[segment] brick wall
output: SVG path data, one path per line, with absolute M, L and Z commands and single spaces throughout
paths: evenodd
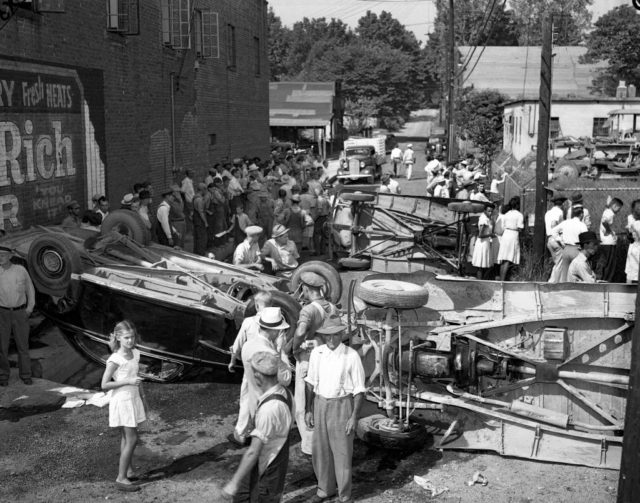
M 162 44 L 160 0 L 140 0 L 140 36 L 124 36 L 106 31 L 107 19 L 105 3 L 82 0 L 66 0 L 66 14 L 16 15 L 0 32 L 0 60 L 27 61 L 74 68 L 82 77 L 85 95 L 94 95 L 89 110 L 106 179 L 106 192 L 113 208 L 117 207 L 123 194 L 130 192 L 133 183 L 147 179 L 152 181 L 157 193 L 183 174 L 172 169 L 171 82 L 174 75 L 176 165 L 181 169 L 192 168 L 196 170 L 196 178 L 204 177 L 206 167 L 225 158 L 247 155 L 265 157 L 269 151 L 266 4 L 263 0 L 197 0 L 196 8 L 209 8 L 218 13 L 220 59 L 196 59 L 195 50 L 174 50 Z M 227 67 L 227 27 L 230 23 L 236 29 L 237 66 L 233 69 Z M 255 71 L 255 36 L 260 40 L 260 74 Z M 13 191 L 11 186 L 0 188 L 0 195 Z M 56 216 L 58 222 L 65 215 L 63 206 Z M 35 223 L 22 219 L 20 223 L 25 226 Z M 211 144 L 211 135 L 215 135 L 215 145 Z M 5 227 L 11 227 L 5 218 Z

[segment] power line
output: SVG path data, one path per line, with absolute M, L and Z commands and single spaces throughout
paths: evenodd
M 462 67 L 456 74 L 456 78 L 461 76 L 464 72 L 468 66 L 472 59 L 474 54 L 478 47 L 482 36 L 484 31 L 487 27 L 489 21 L 494 11 L 497 0 L 492 0 L 490 9 L 484 11 L 488 14 L 485 20 L 484 16 L 483 17 L 484 22 L 482 27 L 478 32 L 476 37 L 476 42 L 474 46 L 465 57 L 465 61 L 463 62 Z

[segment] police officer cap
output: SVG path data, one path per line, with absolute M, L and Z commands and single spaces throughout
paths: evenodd
M 303 283 L 309 286 L 319 288 L 325 285 L 325 281 L 323 277 L 316 273 L 308 271 L 301 273 L 300 279 Z

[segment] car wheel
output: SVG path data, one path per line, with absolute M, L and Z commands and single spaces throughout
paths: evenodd
M 360 270 L 364 270 L 369 268 L 371 264 L 371 258 L 364 258 L 346 257 L 338 260 L 340 266 L 346 269 Z
M 49 234 L 36 237 L 31 244 L 27 256 L 27 266 L 32 280 L 36 289 L 42 293 L 55 297 L 66 298 L 69 305 L 76 303 L 80 295 L 79 281 L 72 280 L 72 274 L 81 274 L 83 269 L 80 252 L 70 240 L 60 235 Z
M 293 273 L 291 280 L 291 291 L 294 292 L 298 289 L 301 283 L 301 275 L 305 272 L 313 272 L 323 277 L 326 285 L 326 290 L 325 295 L 328 300 L 334 304 L 339 302 L 342 295 L 342 282 L 338 271 L 331 265 L 321 261 L 309 261 L 298 267 Z
M 458 213 L 478 213 L 483 212 L 486 206 L 484 204 L 475 202 L 466 201 L 464 202 L 450 202 L 447 206 L 449 210 L 454 211 Z
M 354 192 L 352 193 L 348 192 L 346 193 L 341 193 L 340 198 L 344 201 L 369 202 L 375 201 L 375 196 L 374 194 L 358 192 Z
M 148 245 L 151 239 L 150 233 L 141 217 L 136 212 L 129 210 L 115 210 L 107 215 L 101 225 L 102 234 L 105 235 L 112 231 L 115 231 L 126 236 L 144 246 Z
M 424 287 L 407 282 L 399 281 L 378 279 L 370 280 L 364 280 L 357 287 L 356 295 L 364 301 L 371 305 L 379 307 L 405 309 L 415 309 L 424 306 L 427 302 L 429 297 L 428 290 Z
M 424 446 L 429 435 L 423 426 L 415 423 L 410 423 L 406 428 L 396 424 L 392 420 L 381 414 L 374 415 L 362 418 L 358 421 L 356 429 L 356 435 L 363 441 L 378 447 L 386 449 L 401 450 L 417 450 Z

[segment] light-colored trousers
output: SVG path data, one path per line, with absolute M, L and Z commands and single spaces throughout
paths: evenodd
M 405 171 L 405 175 L 407 180 L 410 180 L 412 176 L 412 173 L 413 163 L 404 163 Z
M 553 283 L 557 283 L 561 281 L 559 279 L 560 275 L 560 264 L 562 257 L 562 248 L 558 242 L 550 236 L 547 240 L 547 248 L 551 255 L 554 265 L 550 276 L 548 282 Z
M 346 434 L 346 424 L 353 412 L 353 396 L 349 395 L 341 398 L 329 399 L 316 395 L 314 406 L 314 426 L 312 462 L 318 482 L 317 495 L 322 498 L 334 496 L 338 491 L 339 501 L 350 501 L 352 489 L 352 464 L 354 432 L 349 435 Z
M 241 386 L 239 402 L 239 410 L 237 422 L 235 428 L 236 433 L 238 437 L 243 438 L 248 437 L 253 424 L 253 419 L 255 416 L 257 408 L 258 396 L 250 388 L 248 381 L 244 377 Z
M 313 430 L 309 430 L 305 422 L 305 388 L 306 384 L 304 380 L 308 371 L 309 361 L 296 361 L 296 375 L 294 395 L 295 405 L 295 417 L 298 430 L 301 437 L 301 449 L 304 454 L 312 455 L 312 444 Z
M 568 272 L 569 266 L 574 258 L 579 254 L 579 247 L 576 245 L 565 245 L 563 249 L 562 247 L 560 259 L 553 269 L 551 276 L 557 278 L 557 283 L 568 282 Z

